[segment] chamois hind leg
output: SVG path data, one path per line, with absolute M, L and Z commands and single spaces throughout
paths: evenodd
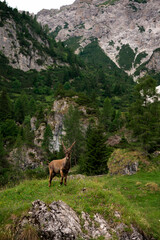
M 53 172 L 54 171 L 49 169 L 49 188 L 51 186 L 51 182 L 55 175 L 55 173 Z
M 64 184 L 66 187 L 67 183 L 67 173 L 65 176 Z
M 64 178 L 63 172 L 64 171 L 60 170 L 61 179 L 60 183 L 62 186 L 63 182 L 63 178 Z

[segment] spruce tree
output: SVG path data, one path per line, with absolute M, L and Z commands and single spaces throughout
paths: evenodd
M 88 175 L 92 175 L 97 174 L 107 173 L 108 168 L 107 165 L 107 161 L 109 157 L 111 152 L 109 148 L 107 149 L 105 142 L 106 142 L 106 137 L 104 136 L 102 127 L 99 126 L 95 127 L 97 126 L 91 127 L 93 126 L 89 125 L 86 135 L 86 148 L 85 161 L 86 165 L 85 167 L 85 171 Z
M 12 110 L 12 106 L 11 101 L 6 91 L 7 90 L 3 90 L 0 97 L 0 121 L 5 121 L 7 119 L 11 119 L 13 114 Z
M 160 103 L 158 100 L 158 95 L 156 91 L 156 80 L 149 76 L 146 76 L 140 79 L 139 79 L 135 88 L 135 101 L 132 105 L 129 110 L 129 126 L 133 131 L 134 136 L 136 136 L 140 142 L 143 148 L 144 148 L 150 152 L 152 152 L 160 147 Z
M 73 108 L 71 105 L 70 107 L 67 114 L 65 115 L 64 122 L 64 129 L 66 133 L 65 138 L 64 136 L 64 141 L 68 147 L 69 146 L 75 141 L 76 141 L 76 143 L 73 149 L 72 156 L 72 160 L 73 158 L 72 164 L 77 164 L 77 160 L 78 162 L 80 156 L 83 151 L 84 139 L 82 131 L 82 126 L 80 122 L 80 113 L 77 108 Z
M 15 106 L 15 110 L 14 108 L 15 114 L 15 118 L 17 122 L 22 123 L 23 123 L 23 122 L 25 118 L 25 115 L 26 117 L 29 113 L 29 104 L 27 95 L 23 92 L 17 100 L 16 99 Z
M 31 98 L 28 105 L 29 109 L 29 115 L 32 116 L 35 114 L 36 110 L 36 103 L 33 97 L 31 97 Z
M 110 99 L 107 97 L 104 101 L 102 112 L 101 116 L 101 120 L 106 130 L 109 131 L 111 126 L 113 115 L 114 111 L 114 107 L 113 109 Z
M 50 151 L 50 141 L 53 137 L 53 136 L 51 128 L 49 124 L 47 124 L 44 134 L 44 138 L 43 141 L 42 146 L 47 152 Z
M 32 146 L 33 144 L 34 137 L 34 133 L 31 129 L 30 120 L 30 116 L 26 116 L 24 120 L 23 127 L 23 138 L 25 143 Z

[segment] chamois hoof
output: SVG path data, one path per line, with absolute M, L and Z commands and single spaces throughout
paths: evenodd
M 62 183 L 64 182 L 60 182 L 60 185 L 64 184 Z

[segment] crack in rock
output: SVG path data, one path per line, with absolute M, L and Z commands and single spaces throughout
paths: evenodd
M 125 230 L 128 226 L 124 224 L 119 222 L 112 225 L 104 219 L 101 215 L 97 213 L 91 218 L 89 214 L 84 212 L 81 213 L 81 217 L 80 218 L 72 208 L 62 201 L 53 201 L 48 207 L 43 201 L 37 200 L 32 203 L 32 209 L 28 211 L 28 215 L 23 217 L 18 223 L 15 230 L 15 239 L 19 239 L 25 228 L 25 226 L 30 225 L 34 227 L 39 235 L 40 239 L 45 240 L 70 240 L 79 239 L 79 238 L 88 240 L 92 239 L 96 239 L 101 236 L 103 236 L 105 240 L 109 240 L 116 236 L 116 239 L 123 240 L 143 240 L 147 239 L 139 233 L 137 229 L 132 226 L 129 232 Z M 120 221 L 120 214 L 118 216 Z

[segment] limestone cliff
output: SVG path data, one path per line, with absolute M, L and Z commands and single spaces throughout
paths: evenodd
M 96 117 L 91 115 L 90 112 L 92 109 L 85 106 L 84 106 L 77 104 L 75 100 L 79 98 L 77 96 L 70 98 L 68 97 L 56 100 L 54 102 L 51 109 L 50 113 L 46 115 L 45 119 L 45 123 L 41 123 L 38 128 L 38 129 L 35 128 L 37 119 L 33 117 L 31 120 L 31 125 L 35 135 L 34 144 L 39 147 L 41 147 L 44 138 L 44 134 L 46 127 L 46 123 L 49 124 L 52 130 L 53 137 L 50 140 L 49 149 L 51 152 L 60 150 L 61 140 L 62 136 L 66 135 L 65 134 L 64 123 L 64 118 L 68 111 L 70 106 L 77 107 L 78 109 L 81 113 L 81 122 L 83 126 L 84 131 L 86 130 L 89 123 L 89 121 L 90 117 L 94 118 L 95 121 L 97 121 Z
M 24 12 L 20 13 L 17 9 L 13 9 L 9 7 L 5 1 L 0 3 L 0 55 L 4 55 L 7 59 L 8 63 L 13 67 L 25 71 L 32 69 L 36 69 L 38 71 L 45 68 L 50 65 L 63 65 L 65 64 L 62 58 L 61 53 L 59 53 L 59 47 L 56 43 L 54 39 L 51 39 L 48 35 L 48 29 L 46 26 L 42 27 L 37 21 L 35 16 L 33 16 L 28 13 Z
M 120 67 L 130 74 L 140 75 L 141 72 L 145 73 L 145 68 L 138 68 L 143 64 L 150 69 L 155 69 L 156 71 L 160 71 L 159 58 L 159 51 L 157 50 L 160 46 L 159 40 L 160 38 L 160 23 L 159 0 L 80 0 L 76 0 L 72 5 L 61 7 L 61 10 L 46 10 L 44 9 L 37 14 L 37 20 L 43 24 L 48 24 L 50 31 L 54 33 L 57 40 L 65 41 L 69 39 L 74 39 L 77 43 L 75 52 L 78 53 L 81 51 L 92 41 L 93 37 L 98 39 L 99 45 L 110 58 Z M 156 49 L 158 53 L 154 53 Z
M 45 53 L 44 52 L 42 57 L 37 49 L 34 49 L 32 41 L 28 41 L 30 52 L 30 54 L 26 54 L 22 49 L 20 42 L 17 37 L 17 28 L 16 24 L 13 19 L 8 19 L 10 20 L 7 20 L 4 26 L 0 28 L 0 51 L 2 51 L 4 55 L 8 57 L 11 66 L 22 70 L 27 71 L 31 69 L 35 69 L 39 71 L 41 69 L 45 67 L 45 65 L 51 65 L 53 62 L 52 58 Z M 37 41 L 41 41 L 41 42 L 44 46 L 46 43 L 42 41 L 39 37 L 32 33 Z M 39 64 L 40 60 L 44 64 Z

